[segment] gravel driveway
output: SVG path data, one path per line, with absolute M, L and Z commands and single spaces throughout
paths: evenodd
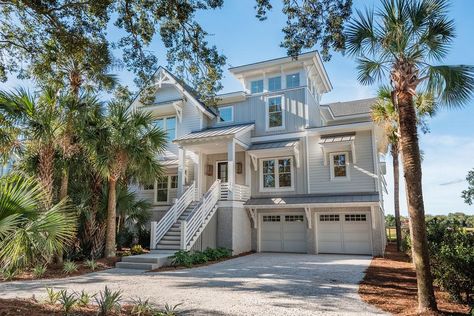
M 358 294 L 358 285 L 371 261 L 370 256 L 282 254 L 259 253 L 226 261 L 205 267 L 167 272 L 151 273 L 139 273 L 128 270 L 114 269 L 67 279 L 0 283 L 0 294 L 1 298 L 14 297 L 44 297 L 46 293 L 44 288 L 48 287 L 73 289 L 77 291 L 84 290 L 93 293 L 103 289 L 105 285 L 115 289 L 121 289 L 125 298 L 148 298 L 158 305 L 183 303 L 179 308 L 187 315 L 353 315 L 378 315 L 383 314 L 375 308 L 362 302 Z

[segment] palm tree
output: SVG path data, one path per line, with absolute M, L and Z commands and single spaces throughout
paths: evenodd
M 59 133 L 63 124 L 60 118 L 60 113 L 58 105 L 61 97 L 54 89 L 45 89 L 39 94 L 31 94 L 23 89 L 11 92 L 0 91 L 0 112 L 9 124 L 16 127 L 19 132 L 17 140 L 21 141 L 23 149 L 27 150 L 36 154 L 38 158 L 37 173 L 39 181 L 42 185 L 48 198 L 44 200 L 46 209 L 51 205 L 53 197 L 54 163 L 56 145 L 59 138 Z
M 474 88 L 474 67 L 464 65 L 435 65 L 431 63 L 442 61 L 446 55 L 454 37 L 454 22 L 447 17 L 448 0 L 382 0 L 379 11 L 367 10 L 363 13 L 358 10 L 357 17 L 347 27 L 347 52 L 357 57 L 359 81 L 364 84 L 371 84 L 377 81 L 382 81 L 386 74 L 390 80 L 392 91 L 391 96 L 399 117 L 400 142 L 408 203 L 408 209 L 412 225 L 412 245 L 418 284 L 418 310 L 421 312 L 437 310 L 432 281 L 427 243 L 422 184 L 421 162 L 417 128 L 417 118 L 413 98 L 419 88 L 434 95 L 437 103 L 449 106 L 457 106 L 467 103 Z
M 105 257 L 115 257 L 116 231 L 116 204 L 117 182 L 126 175 L 127 169 L 138 167 L 153 177 L 157 177 L 161 172 L 158 155 L 164 151 L 166 144 L 166 134 L 153 124 L 153 118 L 150 113 L 145 113 L 141 111 L 133 110 L 125 102 L 111 101 L 108 105 L 108 112 L 99 131 L 90 137 L 89 148 L 96 167 L 101 173 L 108 183 L 107 221 Z
M 18 270 L 38 262 L 49 262 L 53 256 L 62 251 L 72 240 L 76 232 L 76 216 L 71 210 L 67 201 L 63 200 L 46 210 L 41 207 L 44 199 L 49 199 L 48 194 L 41 185 L 36 184 L 33 179 L 25 179 L 19 176 L 0 177 L 0 270 Z
M 398 114 L 392 101 L 390 87 L 386 86 L 379 87 L 377 100 L 371 109 L 371 116 L 373 121 L 382 127 L 385 132 L 386 143 L 385 141 L 384 147 L 389 147 L 392 159 L 394 182 L 394 207 L 396 234 L 397 250 L 401 252 L 401 227 L 400 214 L 399 191 L 399 154 L 400 152 L 398 118 Z M 424 94 L 419 94 L 415 96 L 415 106 L 417 111 L 419 125 L 424 126 L 424 117 L 427 115 L 432 116 L 435 111 L 435 104 L 431 95 Z

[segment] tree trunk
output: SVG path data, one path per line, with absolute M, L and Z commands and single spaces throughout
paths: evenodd
M 115 257 L 116 253 L 116 193 L 116 180 L 109 179 L 108 186 L 108 192 L 107 215 L 107 224 L 106 235 L 105 256 L 106 258 Z
M 418 297 L 418 312 L 438 311 L 434 294 L 432 275 L 431 276 L 426 230 L 424 206 L 422 188 L 422 175 L 420 154 L 417 130 L 417 118 L 412 95 L 402 90 L 398 95 L 399 126 L 401 135 L 400 140 L 402 154 L 402 158 L 408 203 L 408 210 L 412 224 L 412 243 L 414 260 L 417 277 Z
M 59 196 L 59 200 L 61 200 L 65 198 L 68 194 L 68 188 L 69 174 L 69 170 L 68 166 L 65 166 L 62 170 L 60 189 Z
M 54 152 L 54 148 L 51 146 L 46 146 L 41 148 L 39 153 L 38 176 L 40 182 L 46 194 L 44 204 L 43 206 L 47 209 L 51 207 L 53 198 L 53 172 Z
M 401 241 L 402 237 L 401 232 L 400 209 L 399 194 L 399 153 L 398 144 L 391 144 L 391 151 L 393 164 L 394 182 L 394 209 L 395 217 L 396 235 L 397 251 L 401 251 Z

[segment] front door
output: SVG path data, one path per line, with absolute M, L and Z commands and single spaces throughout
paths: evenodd
M 217 178 L 223 183 L 227 183 L 228 181 L 228 162 L 218 162 L 217 165 Z

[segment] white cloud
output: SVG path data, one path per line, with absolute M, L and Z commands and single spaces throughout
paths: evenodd
M 462 191 L 467 188 L 467 182 L 465 179 L 468 171 L 474 168 L 474 139 L 466 137 L 455 136 L 447 134 L 441 135 L 428 134 L 426 135 L 421 135 L 421 148 L 423 152 L 422 173 L 423 171 L 423 189 L 425 208 L 426 213 L 435 214 L 445 214 L 449 212 L 459 211 L 474 214 L 474 206 L 468 206 L 460 196 Z M 391 159 L 388 159 L 387 178 L 389 194 L 385 199 L 385 207 L 388 213 L 393 213 L 393 172 L 391 166 Z M 400 189 L 401 194 L 400 207 L 402 214 L 407 214 L 407 205 L 405 195 L 405 186 L 403 176 L 403 170 L 401 170 Z

